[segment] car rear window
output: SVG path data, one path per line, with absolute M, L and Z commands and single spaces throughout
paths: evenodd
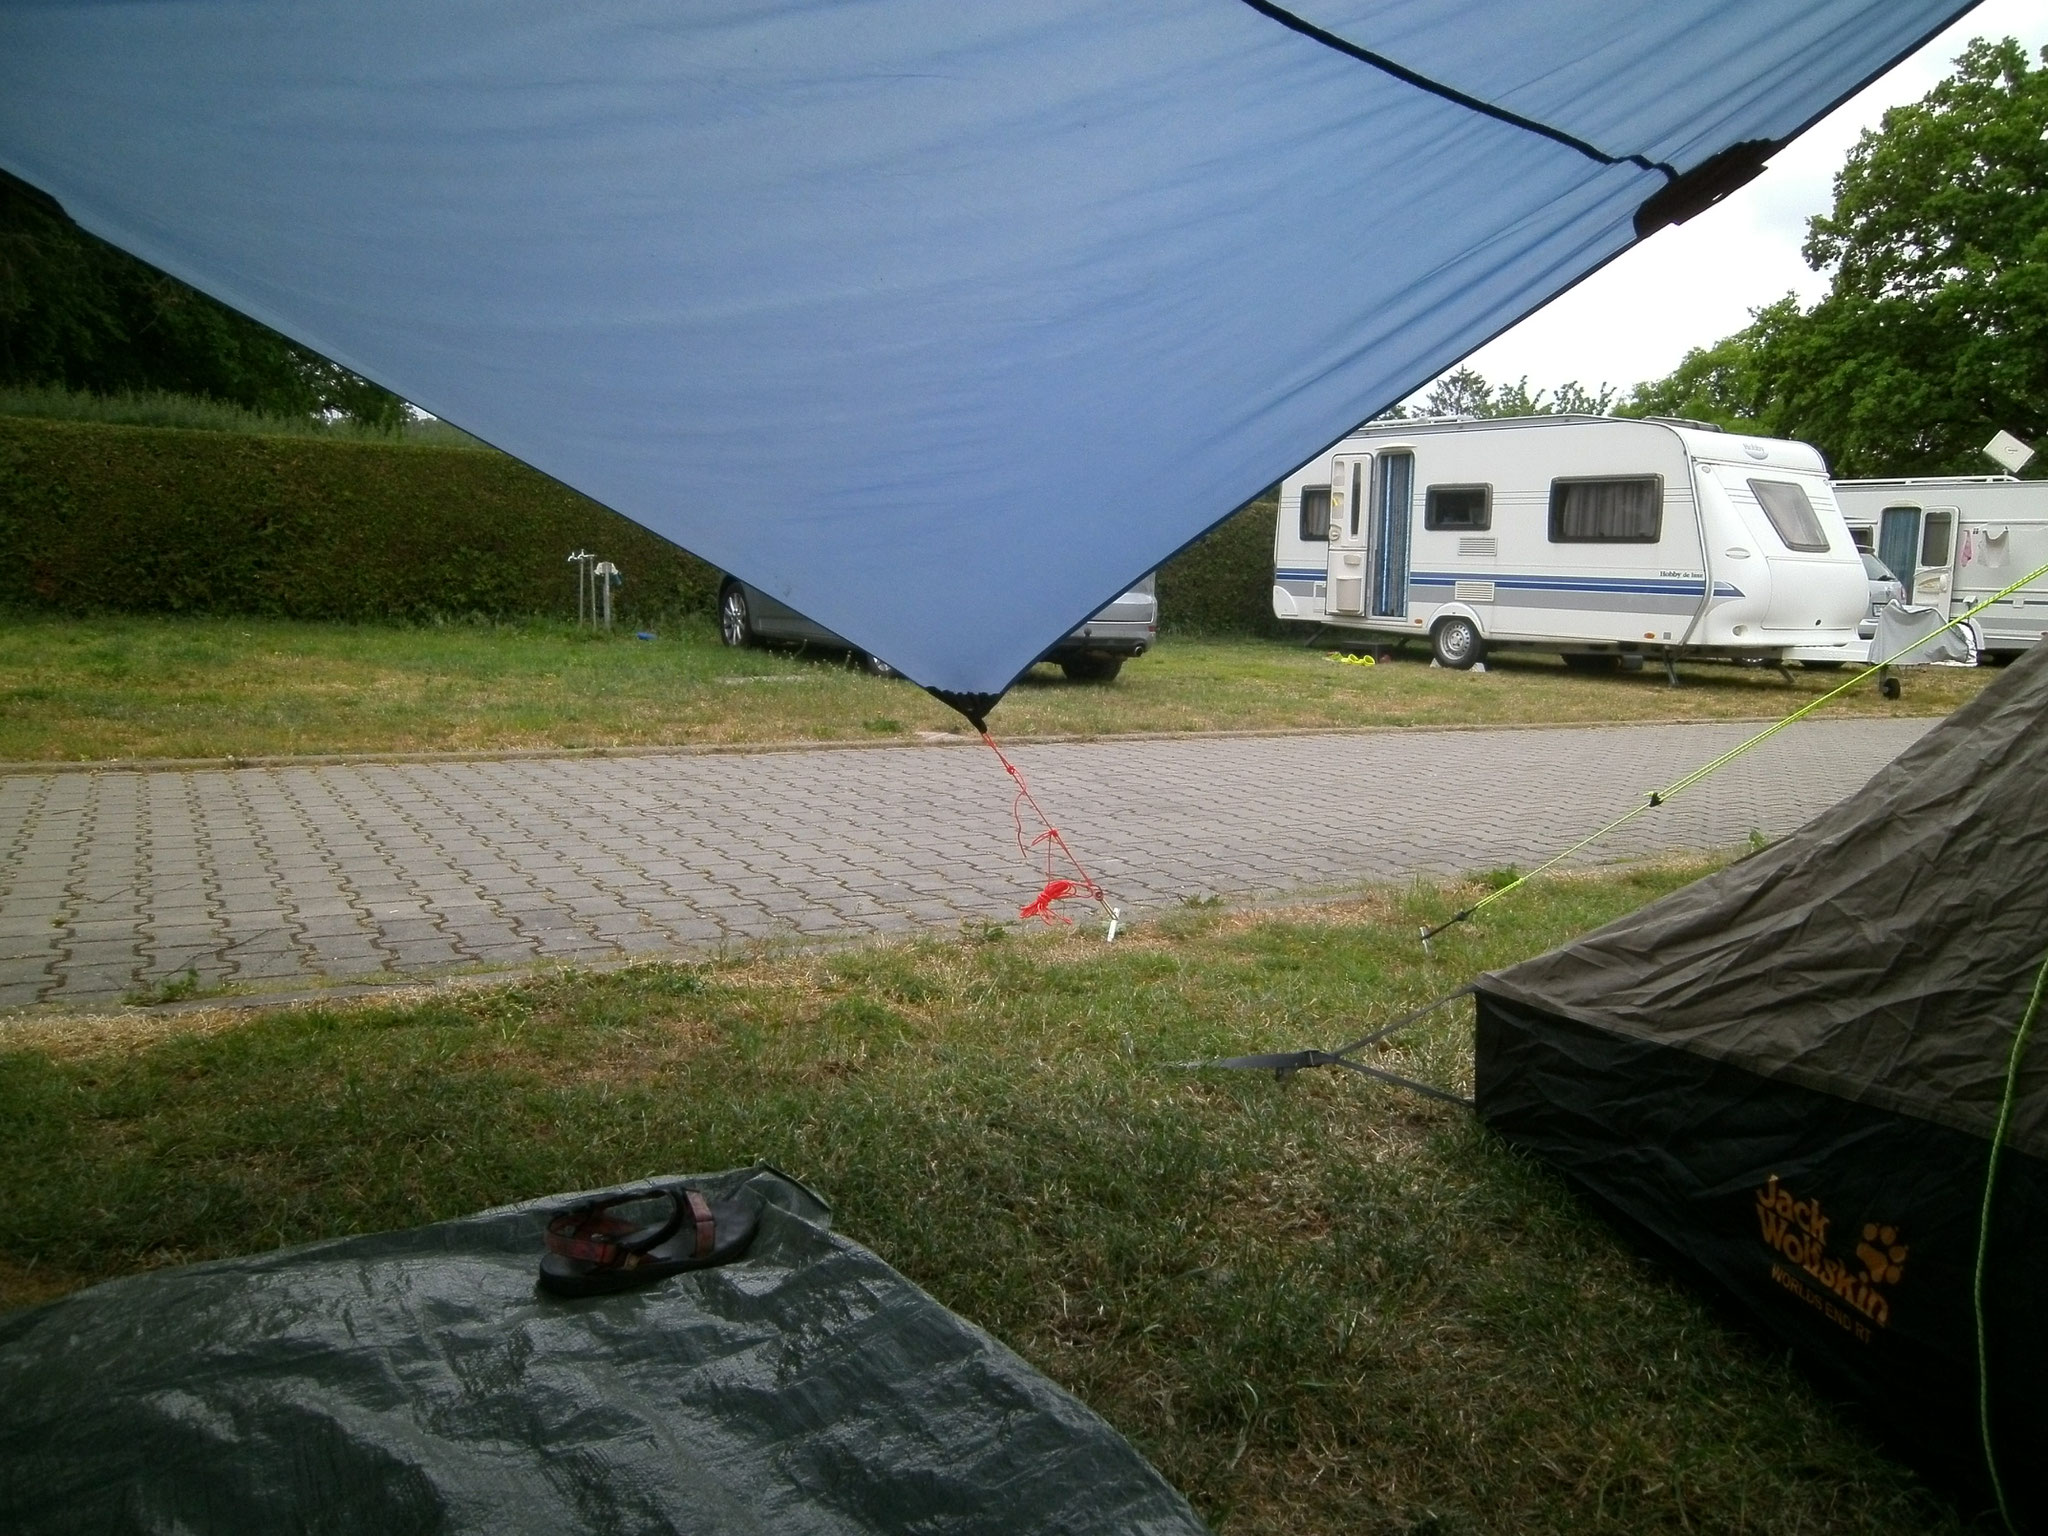
M 1804 488 L 1797 483 L 1763 479 L 1752 479 L 1747 483 L 1786 549 L 1797 552 L 1822 553 L 1829 549 L 1829 542 Z

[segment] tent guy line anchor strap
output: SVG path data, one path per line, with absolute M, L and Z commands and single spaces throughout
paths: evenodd
M 1371 1067 L 1350 1058 L 1355 1052 L 1379 1043 L 1445 1005 L 1473 993 L 1475 987 L 1469 983 L 1333 1051 L 1308 1050 L 1284 1053 L 1265 1053 L 1215 1060 L 1178 1063 L 1182 1069 L 1271 1070 L 1280 1081 L 1305 1068 L 1340 1066 L 1365 1077 L 1464 1108 L 1474 1108 L 1474 1100 L 1384 1069 Z
M 1481 910 L 1588 847 L 1645 812 L 1661 806 L 1860 683 L 1889 667 L 1898 659 L 1897 655 L 1872 663 L 1842 683 L 1663 788 L 1649 793 L 1643 801 L 1526 873 L 1505 884 L 1440 923 L 1421 927 L 1420 937 L 1425 953 L 1430 953 L 1430 941 L 1452 927 L 1470 920 Z M 2048 573 L 2046 563 L 1999 591 L 1987 597 L 1930 634 L 1915 638 L 1901 655 L 1917 650 Z

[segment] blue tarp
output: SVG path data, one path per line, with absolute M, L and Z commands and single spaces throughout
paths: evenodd
M 56 197 L 82 225 L 666 535 L 942 691 L 991 696 L 1105 599 L 1325 445 L 1699 199 L 1967 8 L 1956 0 L 1304 1 L 1287 11 L 1259 0 L 694 0 L 441 0 L 0 0 L 0 166 Z

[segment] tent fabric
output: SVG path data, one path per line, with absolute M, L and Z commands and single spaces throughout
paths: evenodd
M 574 8 L 532 1 L 8 0 L 0 5 L 0 166 L 57 198 L 82 225 L 612 506 L 941 691 L 992 698 L 1068 628 L 1292 467 L 1632 243 L 1644 204 L 1682 213 L 1671 185 L 1743 147 L 1746 165 L 1967 8 L 1957 0 L 1751 0 L 1309 3 L 1287 12 L 1238 0 L 1028 0 L 996 7 L 923 0 L 606 0 Z
M 1480 979 L 1479 990 L 1619 1034 L 1740 1064 L 1744 1069 L 1989 1138 L 1997 1115 L 2012 1033 L 2048 944 L 2048 647 L 2036 646 L 1999 679 L 1858 789 L 1798 832 L 1736 864 L 1550 953 Z M 2012 1146 L 2048 1158 L 2048 1051 L 2029 1060 L 2009 1135 Z
M 386 1536 L 409 1532 L 983 1532 L 1126 1532 L 1194 1536 L 1205 1528 L 1183 1499 L 1101 1418 L 858 1246 L 831 1234 L 824 1205 L 795 1181 L 762 1166 L 688 1180 L 709 1193 L 760 1202 L 761 1228 L 743 1259 L 618 1296 L 564 1302 L 536 1291 L 545 1216 L 576 1196 L 559 1196 L 425 1227 L 150 1273 L 105 1284 L 0 1323 L 0 1528 L 17 1533 L 318 1531 Z
M 1548 1161 L 1671 1263 L 1702 1277 L 1863 1407 L 1870 1425 L 1918 1464 L 1980 1501 L 1989 1495 L 1978 1429 L 1974 1274 L 1980 1203 L 2013 1040 L 2048 945 L 2048 646 L 2041 645 L 1867 784 L 1793 836 L 1551 953 L 1478 979 L 1476 1102 L 1480 1115 L 1510 1142 Z M 2048 1339 L 2036 1279 L 2048 1264 L 2048 1052 L 2037 1037 L 2021 1066 L 1991 1228 L 1986 1294 L 1994 1433 L 2001 1473 L 2030 1530 L 2048 1525 L 2048 1408 L 2036 1386 L 2048 1369 Z

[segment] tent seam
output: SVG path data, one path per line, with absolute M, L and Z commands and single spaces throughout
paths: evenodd
M 1367 49 L 1319 26 L 1269 0 L 1239 0 L 1250 9 L 1326 47 L 1364 63 L 1396 79 L 1469 110 L 1558 143 L 1605 166 L 1632 164 L 1645 170 L 1659 172 L 1672 182 L 1680 180 L 1680 172 L 1666 161 L 1652 161 L 1638 153 L 1616 155 L 1550 124 L 1528 117 L 1434 79 L 1373 50 Z

